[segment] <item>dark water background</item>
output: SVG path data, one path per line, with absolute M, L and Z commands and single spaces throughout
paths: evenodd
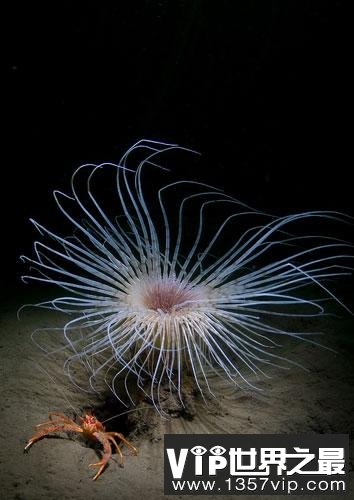
M 351 94 L 348 3 L 339 1 L 258 1 L 162 1 L 114 2 L 103 5 L 96 2 L 14 6 L 5 13 L 6 50 L 4 103 L 5 107 L 5 143 L 1 178 L 3 278 L 5 284 L 16 284 L 23 269 L 17 259 L 21 253 L 29 254 L 35 233 L 27 218 L 34 217 L 60 233 L 62 223 L 50 192 L 56 188 L 66 190 L 74 168 L 84 162 L 117 161 L 124 150 L 141 137 L 180 143 L 203 152 L 199 163 L 177 165 L 177 176 L 198 179 L 226 188 L 227 192 L 254 206 L 279 213 L 325 208 L 352 212 L 352 185 L 350 181 L 351 148 L 348 124 L 348 102 Z

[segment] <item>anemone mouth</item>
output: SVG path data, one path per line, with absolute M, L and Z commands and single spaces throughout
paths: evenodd
M 189 290 L 181 286 L 173 280 L 166 279 L 148 285 L 144 293 L 143 300 L 144 305 L 148 308 L 157 311 L 161 311 L 164 313 L 171 313 L 176 310 L 188 308 L 189 305 L 197 299 L 197 297 L 193 290 Z
M 172 277 L 167 278 L 159 278 L 155 279 L 147 278 L 133 285 L 128 295 L 128 302 L 136 307 L 166 315 L 171 315 L 176 313 L 185 314 L 193 310 L 200 309 L 201 305 L 207 301 L 207 290 L 200 287 L 194 287 L 184 284 Z

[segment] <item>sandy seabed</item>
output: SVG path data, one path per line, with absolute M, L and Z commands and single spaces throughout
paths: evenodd
M 262 394 L 231 390 L 220 385 L 218 402 L 212 401 L 207 409 L 199 397 L 191 395 L 186 411 L 172 411 L 170 420 L 163 420 L 145 403 L 135 412 L 111 421 L 111 430 L 123 431 L 139 450 L 137 458 L 124 448 L 125 466 L 120 468 L 115 454 L 106 470 L 95 483 L 91 479 L 95 473 L 87 465 L 97 461 L 97 450 L 78 435 L 62 434 L 43 439 L 32 446 L 28 453 L 22 452 L 27 440 L 33 434 L 35 425 L 46 420 L 49 412 L 64 412 L 73 418 L 75 412 L 83 414 L 86 408 L 91 407 L 100 415 L 107 417 L 115 409 L 111 402 L 76 389 L 62 372 L 63 353 L 48 357 L 32 343 L 31 334 L 36 328 L 61 327 L 64 317 L 49 311 L 33 308 L 23 311 L 20 322 L 16 316 L 17 306 L 32 300 L 14 295 L 14 300 L 3 302 L 1 318 L 1 469 L 1 489 L 0 498 L 21 500 L 56 499 L 126 499 L 135 498 L 154 499 L 163 498 L 163 434 L 168 433 L 302 433 L 306 432 L 327 433 L 349 433 L 351 437 L 351 458 L 353 450 L 354 413 L 353 322 L 349 315 L 341 312 L 341 318 L 334 317 L 300 320 L 301 328 L 310 331 L 322 331 L 327 334 L 320 341 L 335 349 L 336 353 L 301 341 L 287 345 L 283 348 L 292 359 L 299 360 L 307 367 L 308 372 L 293 365 L 289 370 L 268 369 L 271 378 L 260 382 Z M 354 492 L 354 478 L 351 472 L 347 484 L 347 492 Z M 53 337 L 53 348 L 60 337 L 59 330 Z M 281 495 L 276 497 L 250 496 L 246 498 L 287 498 Z

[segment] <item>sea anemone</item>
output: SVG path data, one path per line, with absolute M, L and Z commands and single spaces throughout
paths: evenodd
M 82 165 L 72 175 L 70 196 L 54 190 L 55 203 L 74 229 L 72 237 L 59 236 L 32 219 L 43 240 L 34 242 L 35 258 L 22 257 L 31 264 L 31 273 L 22 279 L 59 285 L 66 295 L 35 305 L 71 314 L 63 333 L 72 352 L 65 365 L 69 373 L 72 361 L 81 360 L 89 370 L 91 385 L 99 373 L 113 374 L 109 382 L 116 397 L 122 398 L 121 389 L 116 390 L 116 382 L 134 376 L 140 389 L 150 397 L 157 410 L 161 411 L 161 387 L 167 388 L 183 401 L 182 388 L 187 376 L 203 396 L 207 393 L 214 395 L 211 382 L 217 374 L 238 387 L 254 387 L 255 375 L 266 375 L 266 365 L 285 367 L 287 360 L 277 352 L 278 340 L 283 336 L 315 342 L 306 332 L 284 330 L 273 319 L 291 316 L 312 316 L 324 314 L 325 297 L 310 298 L 304 287 L 316 288 L 330 299 L 335 299 L 344 306 L 329 288 L 328 281 L 351 273 L 346 261 L 352 257 L 347 243 L 336 238 L 303 232 L 326 220 L 330 223 L 349 222 L 348 216 L 335 212 L 314 211 L 276 217 L 256 210 L 204 183 L 184 180 L 174 181 L 149 193 L 145 193 L 142 185 L 155 184 L 155 172 L 167 169 L 159 164 L 160 156 L 191 151 L 173 144 L 142 140 L 133 145 L 123 156 L 118 164 Z M 218 219 L 216 208 L 220 209 L 222 219 Z M 114 186 L 114 195 L 106 192 Z

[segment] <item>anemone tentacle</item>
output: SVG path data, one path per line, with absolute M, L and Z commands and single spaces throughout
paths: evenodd
M 220 190 L 202 182 L 183 180 L 168 183 L 155 191 L 159 216 L 150 210 L 149 194 L 145 193 L 146 171 L 167 169 L 159 164 L 160 155 L 178 151 L 195 152 L 172 144 L 144 140 L 136 143 L 124 154 L 118 164 L 87 164 L 78 168 L 72 176 L 70 194 L 54 191 L 55 202 L 62 214 L 75 230 L 71 237 L 63 237 L 32 220 L 43 240 L 34 242 L 34 258 L 22 257 L 30 266 L 30 272 L 22 279 L 54 284 L 67 292 L 62 296 L 36 305 L 73 315 L 64 327 L 64 336 L 72 353 L 65 365 L 70 376 L 70 364 L 76 360 L 83 361 L 90 374 L 90 384 L 94 388 L 94 380 L 101 372 L 114 374 L 110 382 L 113 391 L 119 399 L 123 398 L 114 385 L 123 378 L 130 401 L 127 379 L 135 376 L 138 385 L 152 400 L 157 409 L 161 411 L 161 388 L 165 384 L 182 399 L 183 381 L 188 373 L 204 398 L 206 391 L 214 396 L 211 380 L 216 374 L 238 387 L 254 387 L 254 375 L 268 376 L 265 367 L 269 365 L 286 368 L 288 363 L 302 365 L 295 360 L 288 360 L 276 352 L 282 335 L 319 344 L 307 333 L 288 331 L 274 324 L 273 317 L 324 315 L 324 299 L 334 299 L 346 307 L 329 287 L 330 280 L 351 274 L 352 245 L 329 235 L 298 233 L 302 223 L 313 222 L 352 223 L 351 218 L 336 211 L 312 211 L 278 217 L 254 209 Z M 116 198 L 110 201 L 111 209 L 118 202 L 121 214 L 108 214 L 95 194 L 95 182 L 100 175 L 112 175 Z M 221 205 L 231 211 L 208 235 L 208 210 Z M 301 291 L 311 284 L 326 295 L 321 298 L 305 298 Z M 168 202 L 180 190 L 189 190 L 174 208 L 174 220 Z M 195 206 L 195 226 L 187 224 L 186 212 Z M 229 246 L 221 252 L 217 245 L 226 239 Z M 70 334 L 76 329 L 82 329 L 78 339 Z M 298 312 L 293 308 L 300 305 L 306 307 L 306 312 Z M 246 224 L 246 228 L 236 231 L 237 224 Z M 187 234 L 192 226 L 194 231 L 191 239 Z M 273 260 L 274 252 L 280 254 Z

